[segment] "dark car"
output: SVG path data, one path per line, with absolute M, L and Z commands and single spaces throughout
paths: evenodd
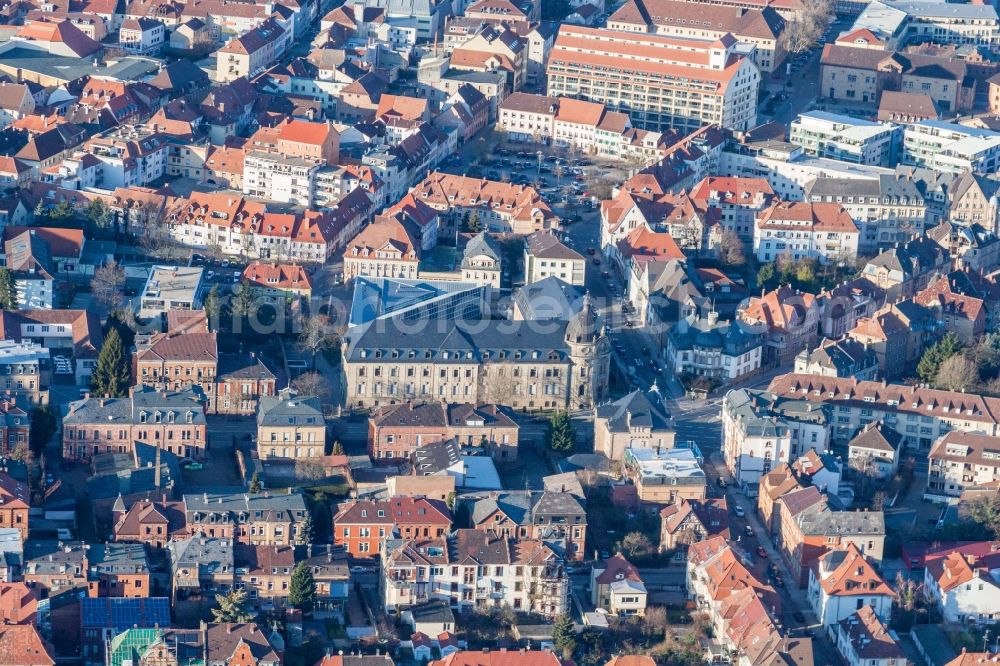
M 595 255 L 596 253 L 596 249 L 594 248 L 588 248 L 587 250 L 587 254 L 591 256 Z
M 768 557 L 767 551 L 762 547 L 764 546 L 758 546 L 757 550 L 757 554 L 761 557 L 767 559 Z
M 597 266 L 601 265 L 601 260 L 597 257 L 595 256 L 592 260 L 593 265 Z

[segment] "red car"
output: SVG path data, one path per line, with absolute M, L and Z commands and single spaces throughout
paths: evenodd
M 757 550 L 757 554 L 761 557 L 767 559 L 768 557 L 767 551 L 761 546 L 758 546 Z

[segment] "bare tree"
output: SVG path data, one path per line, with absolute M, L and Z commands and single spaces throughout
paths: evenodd
M 833 15 L 833 0 L 807 0 L 802 10 L 793 18 L 786 22 L 785 28 L 779 38 L 785 50 L 790 53 L 796 54 L 801 53 L 814 46 L 829 24 Z
M 727 230 L 722 233 L 719 241 L 718 252 L 720 261 L 728 266 L 741 266 L 745 264 L 746 260 L 743 244 L 737 234 L 731 230 Z
M 941 388 L 954 391 L 959 390 L 967 390 L 973 387 L 978 377 L 978 372 L 974 362 L 963 354 L 955 354 L 941 363 L 936 378 L 936 385 Z
M 290 383 L 300 396 L 314 396 L 319 398 L 320 402 L 325 402 L 329 399 L 330 393 L 328 380 L 318 373 L 314 372 L 309 372 L 298 376 Z
M 326 471 L 323 465 L 318 461 L 307 458 L 301 458 L 295 460 L 295 473 L 297 478 L 313 481 L 317 481 L 326 478 Z
M 482 395 L 484 401 L 502 405 L 511 405 L 515 393 L 516 382 L 513 377 L 513 369 L 509 363 L 487 363 L 483 369 L 483 378 Z
M 113 260 L 96 269 L 90 283 L 93 296 L 98 303 L 110 310 L 120 306 L 124 298 L 124 290 L 126 281 L 125 268 Z
M 323 315 L 315 314 L 304 318 L 302 322 L 302 329 L 297 343 L 300 349 L 311 354 L 312 358 L 312 371 L 316 370 L 316 355 L 324 350 L 329 348 L 336 343 L 336 336 L 334 328 L 327 317 Z

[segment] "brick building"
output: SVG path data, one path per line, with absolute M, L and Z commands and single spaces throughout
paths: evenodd
M 333 520 L 335 546 L 343 546 L 350 555 L 357 557 L 376 557 L 381 551 L 382 545 L 386 538 L 394 537 L 408 539 L 442 537 L 450 531 L 453 517 L 443 501 L 421 498 L 395 497 L 387 500 L 357 500 L 342 504 Z

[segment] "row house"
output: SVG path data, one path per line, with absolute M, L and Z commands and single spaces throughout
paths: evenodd
M 189 534 L 214 538 L 224 538 L 240 544 L 285 546 L 299 542 L 301 530 L 306 527 L 307 511 L 303 495 L 299 492 L 277 493 L 257 493 L 186 494 L 183 498 L 185 521 Z
M 453 438 L 463 447 L 480 447 L 497 460 L 510 460 L 516 459 L 518 442 L 518 426 L 506 409 L 494 404 L 472 405 L 474 404 L 436 402 L 417 404 L 408 401 L 397 405 L 388 405 L 378 408 L 368 420 L 368 453 L 374 459 L 408 459 L 416 449 L 424 445 Z
M 992 436 L 1000 436 L 996 414 L 1000 413 L 1000 403 L 998 399 L 975 394 L 848 378 L 819 377 L 792 373 L 775 377 L 767 389 L 778 396 L 806 400 L 814 404 L 826 404 L 830 412 L 832 442 L 847 442 L 863 427 L 872 422 L 878 421 L 902 435 L 905 447 L 926 451 L 943 435 L 951 431 L 978 432 Z
M 387 500 L 357 500 L 342 504 L 333 519 L 334 544 L 345 548 L 351 556 L 363 558 L 377 557 L 383 550 L 383 545 L 389 538 L 415 539 L 422 538 L 441 538 L 451 530 L 452 514 L 443 501 L 422 498 L 396 497 Z
M 7 457 L 20 446 L 27 446 L 30 440 L 30 419 L 27 411 L 16 404 L 16 397 L 4 395 L 0 400 L 0 456 Z
M 943 322 L 945 331 L 954 333 L 963 346 L 972 344 L 985 336 L 987 321 L 987 307 L 984 299 L 968 293 L 963 293 L 959 281 L 965 282 L 969 279 L 962 272 L 954 275 L 943 275 L 932 281 L 927 287 L 913 296 L 914 303 L 931 311 L 937 320 Z
M 49 350 L 33 342 L 27 341 L 17 342 L 12 339 L 0 340 L 0 388 L 8 399 L 19 400 L 27 405 L 47 404 L 49 399 L 49 390 L 52 378 L 52 367 Z
M 412 189 L 411 193 L 415 198 L 441 213 L 442 223 L 439 228 L 442 235 L 451 237 L 474 212 L 483 228 L 490 232 L 525 235 L 542 230 L 559 229 L 559 220 L 548 204 L 534 187 L 455 175 L 437 171 L 430 174 Z
M 149 559 L 144 543 L 111 543 L 102 544 L 89 544 L 87 552 L 87 597 L 98 597 L 146 598 L 152 596 L 151 587 L 152 573 Z
M 874 349 L 882 376 L 888 379 L 894 379 L 900 376 L 905 369 L 917 363 L 925 348 L 932 344 L 944 331 L 943 323 L 937 317 L 933 309 L 917 304 L 912 298 L 885 305 L 871 315 L 858 319 L 857 324 L 847 332 L 847 338 Z
M 154 548 L 164 548 L 169 541 L 184 535 L 185 531 L 183 513 L 183 506 L 178 502 L 168 501 L 138 500 L 126 509 L 126 503 L 120 495 L 112 507 L 113 534 L 115 542 L 128 542 L 145 543 Z
M 568 579 L 561 556 L 543 541 L 532 539 L 513 539 L 490 531 L 459 529 L 449 535 L 431 539 L 389 540 L 381 558 L 380 596 L 386 613 L 434 600 L 443 600 L 461 612 L 507 607 L 517 612 L 535 613 L 550 618 L 558 617 L 568 609 Z
M 233 546 L 234 572 L 234 588 L 247 590 L 251 606 L 259 608 L 266 606 L 282 607 L 287 605 L 292 573 L 295 567 L 295 548 L 290 545 L 238 544 Z
M 177 608 L 181 608 L 188 602 L 212 601 L 215 594 L 225 594 L 234 588 L 235 580 L 234 544 L 230 539 L 220 538 L 207 538 L 198 536 L 172 540 L 166 547 L 171 576 L 171 601 Z
M 861 277 L 883 291 L 889 300 L 897 300 L 901 297 L 911 297 L 928 285 L 931 279 L 940 272 L 946 272 L 951 266 L 948 251 L 929 238 L 922 236 L 885 250 L 866 262 L 861 272 Z
M 823 454 L 828 448 L 830 443 L 830 410 L 802 399 L 785 397 L 769 392 L 746 389 L 737 389 L 727 393 L 723 400 L 722 416 L 723 456 L 730 473 L 740 485 L 754 486 L 777 465 L 794 461 L 811 449 Z
M 22 574 L 24 582 L 36 593 L 39 599 L 45 599 L 74 590 L 85 592 L 88 587 L 88 578 L 89 564 L 87 544 L 78 541 L 72 542 L 33 540 L 25 542 Z
M 28 539 L 30 500 L 28 485 L 18 481 L 4 471 L 0 475 L 0 529 L 14 528 L 20 533 L 22 541 Z
M 101 453 L 131 453 L 137 441 L 171 452 L 182 458 L 204 459 L 208 447 L 205 414 L 201 394 L 189 388 L 177 391 L 157 390 L 145 384 L 131 388 L 128 398 L 101 398 L 89 395 L 81 400 L 72 402 L 63 421 L 62 435 L 63 455 L 66 460 L 86 461 Z
M 898 247 L 926 229 L 929 221 L 928 206 L 918 185 L 912 180 L 896 174 L 880 174 L 875 178 L 816 178 L 805 186 L 804 201 L 812 203 L 836 203 L 841 205 L 860 228 L 858 250 L 867 254 L 878 249 Z
M 692 187 L 716 171 L 728 135 L 717 126 L 707 126 L 689 134 L 669 147 L 664 156 L 652 164 L 636 172 L 619 187 L 613 199 L 602 201 L 600 206 L 601 224 L 601 249 L 607 255 L 616 244 L 642 225 L 653 231 L 662 220 L 662 203 L 669 203 L 673 194 Z
M 627 114 L 609 111 L 604 104 L 563 97 L 559 98 L 520 92 L 516 92 L 503 100 L 499 107 L 497 129 L 506 133 L 508 140 L 520 142 L 544 142 L 559 147 L 568 148 L 614 160 L 633 160 L 646 163 L 664 155 L 669 136 L 664 133 L 634 128 Z
M 741 666 L 758 663 L 810 663 L 813 659 L 811 642 L 785 638 L 779 628 L 781 601 L 774 588 L 758 579 L 722 536 L 717 536 L 692 545 L 688 550 L 687 567 L 687 594 L 698 609 L 706 612 L 719 645 L 715 654 L 718 660 L 735 656 Z
M 884 515 L 881 511 L 832 511 L 827 503 L 826 497 L 815 485 L 787 492 L 776 501 L 777 548 L 791 574 L 794 585 L 801 588 L 808 585 L 810 572 L 819 558 L 831 549 L 852 544 L 866 557 L 877 565 L 882 561 L 886 533 Z
M 834 340 L 826 338 L 822 341 L 819 346 L 811 350 L 804 349 L 795 357 L 795 372 L 801 374 L 810 374 L 834 377 L 854 377 L 865 380 L 874 380 L 878 372 L 878 361 L 876 353 L 871 347 L 849 338 Z
M 186 663 L 189 655 L 198 655 L 192 659 L 203 660 L 207 664 L 245 664 L 249 666 L 281 666 L 284 649 L 284 644 L 279 635 L 268 627 L 250 623 L 214 623 L 202 624 L 198 629 L 184 629 L 168 628 L 169 623 L 161 625 L 129 627 L 108 637 L 106 663 L 115 665 L 127 663 L 152 664 Z
M 483 494 L 463 494 L 459 502 L 469 508 L 472 527 L 478 530 L 488 530 L 510 538 L 556 541 L 562 544 L 564 556 L 569 560 L 582 560 L 585 556 L 587 521 L 586 509 L 580 499 L 569 492 L 547 490 L 542 492 L 534 491 L 508 491 Z

